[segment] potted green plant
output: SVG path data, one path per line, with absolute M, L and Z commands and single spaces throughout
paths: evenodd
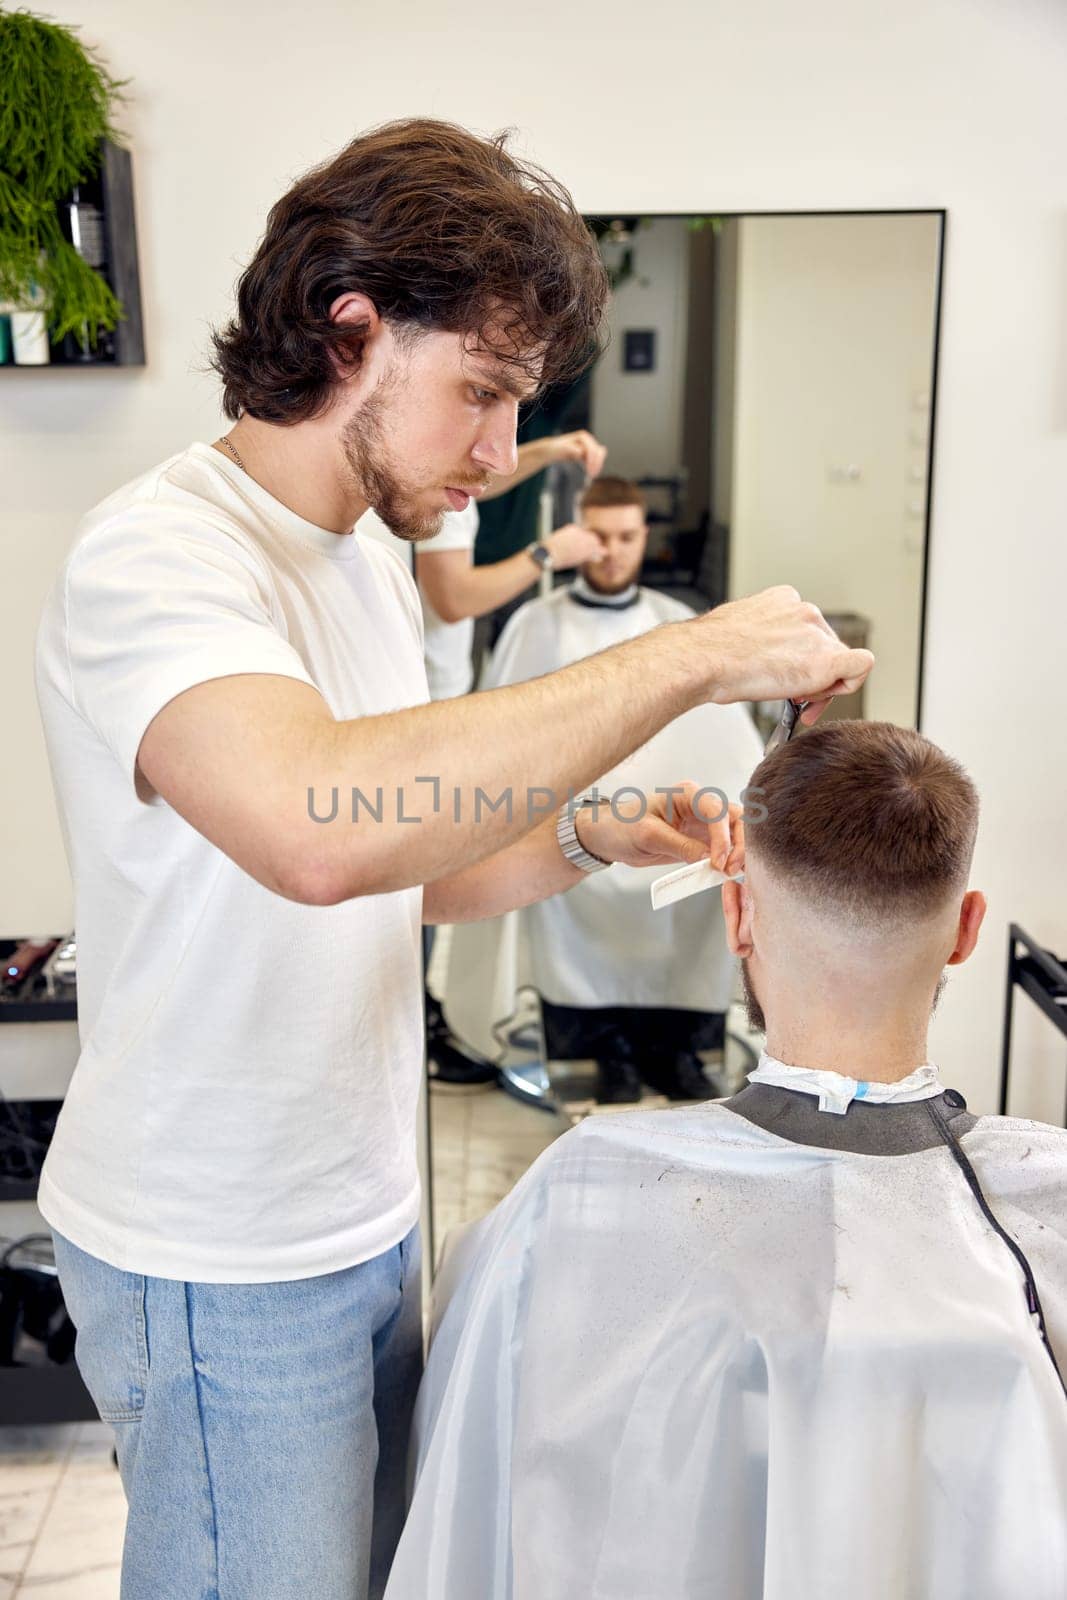
M 122 317 L 122 306 L 103 276 L 85 261 L 62 231 L 58 206 L 77 184 L 92 176 L 100 165 L 102 141 L 115 138 L 111 113 L 123 87 L 69 29 L 30 12 L 0 10 L 0 299 L 19 309 L 41 309 L 53 343 L 72 332 L 82 344 L 95 344 L 100 329 L 113 329 Z

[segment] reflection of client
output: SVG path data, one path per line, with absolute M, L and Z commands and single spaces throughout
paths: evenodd
M 697 1108 L 589 1119 L 547 1151 L 500 1207 L 459 1242 L 444 1270 L 454 1289 L 440 1320 L 419 1402 L 419 1479 L 387 1600 L 634 1595 L 644 1600 L 904 1600 L 1060 1600 L 1067 1591 L 1067 1404 L 1056 1360 L 1067 1362 L 1067 1133 L 1037 1123 L 972 1115 L 927 1062 L 927 1025 L 944 968 L 970 955 L 986 908 L 967 887 L 978 802 L 963 770 L 918 735 L 881 724 L 835 722 L 789 744 L 757 769 L 769 817 L 748 832 L 745 886 L 726 885 L 725 921 L 767 1028 L 767 1051 L 749 1086 L 731 1100 Z
M 713 1093 L 696 1051 L 720 1051 L 734 972 L 722 931 L 692 900 L 656 913 L 650 908 L 648 871 L 622 868 L 590 878 L 567 895 L 510 914 L 493 925 L 468 924 L 454 933 L 444 997 L 444 1012 L 454 1032 L 493 1057 L 500 1025 L 514 1013 L 517 989 L 529 984 L 541 994 L 547 1053 L 553 1059 L 596 1059 L 601 1101 L 622 1102 L 640 1099 L 642 1078 L 674 1099 L 706 1098 Z M 647 538 L 643 498 L 637 487 L 618 478 L 599 478 L 581 499 L 581 520 L 599 538 L 599 559 L 583 566 L 577 581 L 523 607 L 506 626 L 484 676 L 483 689 L 526 681 L 693 613 L 679 601 L 637 586 Z M 683 776 L 719 789 L 735 801 L 763 752 L 746 708 L 707 705 L 686 713 L 597 785 L 607 797 L 629 785 L 646 794 Z M 708 795 L 701 804 L 709 816 L 721 810 L 721 799 Z
M 439 533 L 419 543 L 415 551 L 415 572 L 424 618 L 424 650 L 430 696 L 433 700 L 454 698 L 469 692 L 473 682 L 474 620 L 517 600 L 537 583 L 542 570 L 568 570 L 580 565 L 597 547 L 587 531 L 572 524 L 556 529 L 543 541 L 486 566 L 474 566 L 474 550 L 479 528 L 479 502 L 472 499 L 464 509 L 445 513 Z M 574 462 L 593 478 L 600 471 L 607 453 L 590 432 L 582 430 L 535 440 L 518 448 L 516 470 L 506 478 L 497 478 L 481 499 L 481 504 L 507 495 L 552 464 Z M 358 533 L 401 545 L 374 510 L 368 510 L 358 524 Z

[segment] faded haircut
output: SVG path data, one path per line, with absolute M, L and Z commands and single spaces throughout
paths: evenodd
M 748 829 L 746 851 L 782 881 L 829 913 L 891 921 L 902 915 L 932 915 L 966 888 L 978 823 L 979 801 L 975 786 L 961 765 L 917 732 L 882 722 L 834 720 L 802 733 L 761 762 L 749 782 L 767 815 Z

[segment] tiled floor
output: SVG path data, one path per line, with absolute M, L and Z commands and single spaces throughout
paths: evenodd
M 117 1600 L 126 1507 L 118 1474 L 112 1464 L 110 1431 L 101 1422 L 33 1428 L 0 1428 L 0 1600 L 112 1600 Z
M 498 1203 L 541 1152 L 563 1131 L 565 1125 L 556 1115 L 525 1105 L 497 1090 L 467 1093 L 435 1087 L 431 1097 L 434 1217 L 435 1244 L 438 1255 L 448 1230 L 484 1214 Z

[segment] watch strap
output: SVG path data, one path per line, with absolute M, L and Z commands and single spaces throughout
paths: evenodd
M 603 870 L 614 864 L 598 857 L 585 849 L 578 839 L 576 828 L 577 811 L 584 806 L 594 804 L 593 800 L 585 799 L 575 805 L 569 804 L 563 807 L 557 817 L 556 835 L 561 850 L 566 859 L 584 873 L 589 874 Z

